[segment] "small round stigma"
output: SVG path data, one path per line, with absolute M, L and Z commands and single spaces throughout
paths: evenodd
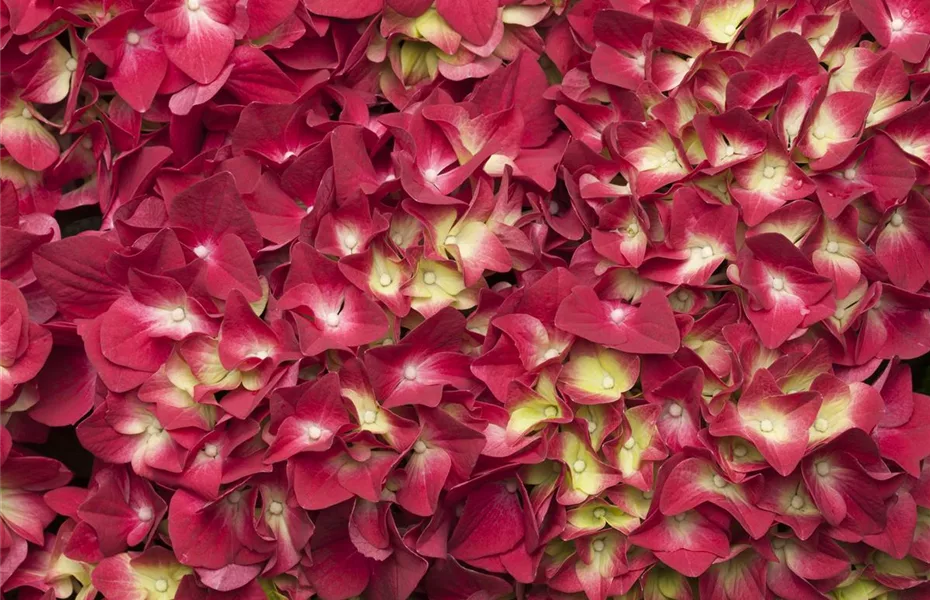
M 894 227 L 900 227 L 903 223 L 903 217 L 900 213 L 896 212 L 890 217 L 890 224 Z
M 603 540 L 599 539 L 598 539 L 594 541 L 592 545 L 592 549 L 596 552 L 602 552 L 605 548 L 605 544 Z
M 72 71 L 70 72 L 76 71 L 77 67 L 77 60 L 73 58 L 68 58 L 65 63 L 65 67 L 68 71 Z
M 554 200 L 549 202 L 548 206 L 550 214 L 554 216 L 558 215 L 560 211 L 560 207 L 558 203 Z
M 338 327 L 340 323 L 341 319 L 339 314 L 335 313 L 331 313 L 327 315 L 325 320 L 327 325 L 332 328 Z
M 618 324 L 622 322 L 626 313 L 620 308 L 616 308 L 611 311 L 609 318 L 614 324 Z
M 679 302 L 686 302 L 690 299 L 690 295 L 687 290 L 679 289 L 676 293 L 676 297 Z
M 904 22 L 901 18 L 896 18 L 892 20 L 891 25 L 892 30 L 896 32 L 901 31 L 904 27 Z
M 731 146 L 727 145 L 725 148 L 725 153 L 727 157 L 733 156 L 735 153 L 735 149 Z
M 196 11 L 200 9 L 200 0 L 187 0 L 187 4 L 186 2 L 187 8 L 191 11 Z
M 387 273 L 382 273 L 379 278 L 379 284 L 383 287 L 387 287 L 391 285 L 393 281 L 391 276 Z
M 284 506 L 281 502 L 277 501 L 272 501 L 269 505 L 268 510 L 271 514 L 275 515 L 279 515 L 283 513 Z
M 203 452 L 207 457 L 211 458 L 215 458 L 218 454 L 218 447 L 214 444 L 208 443 L 203 447 Z
M 242 497 L 242 492 L 238 490 L 234 490 L 227 498 L 227 501 L 232 504 L 236 504 L 239 503 Z
M 377 419 L 377 413 L 373 410 L 366 410 L 363 415 L 362 419 L 365 424 L 374 424 Z
M 430 168 L 431 169 L 427 169 L 423 172 L 423 176 L 426 181 L 433 183 L 437 180 L 438 176 L 438 172 L 434 169 Z
M 403 372 L 403 376 L 405 380 L 412 381 L 416 379 L 418 374 L 416 366 L 409 365 L 404 368 Z
M 558 414 L 558 410 L 556 406 L 549 405 L 544 409 L 544 413 L 547 418 L 555 418 Z
M 830 464 L 825 461 L 820 462 L 816 463 L 815 468 L 817 475 L 823 477 L 829 474 L 831 470 Z
M 22 118 L 26 119 L 28 120 L 33 118 L 33 115 L 31 111 L 28 107 L 24 107 L 22 110 L 21 114 Z
M 749 453 L 746 447 L 742 445 L 736 445 L 733 449 L 733 454 L 738 458 L 744 457 Z
M 818 139 L 822 139 L 826 137 L 827 134 L 825 129 L 822 127 L 816 127 L 813 132 L 814 137 Z
M 417 440 L 413 446 L 414 452 L 418 454 L 423 454 L 427 449 L 426 443 L 421 440 Z
M 834 241 L 829 241 L 826 247 L 827 252 L 832 253 L 837 253 L 839 250 L 839 245 L 838 243 Z
M 673 517 L 675 521 L 680 522 L 684 521 L 687 517 L 685 513 L 681 513 L 674 515 L 674 517 Z
M 763 170 L 763 176 L 768 179 L 770 179 L 774 178 L 776 173 L 776 169 L 774 167 L 770 166 L 766 166 Z
M 683 409 L 681 405 L 677 403 L 672 403 L 669 407 L 669 413 L 672 417 L 679 418 L 683 413 Z
M 713 483 L 716 488 L 723 488 L 727 486 L 727 482 L 722 476 L 718 475 L 713 475 Z
M 805 503 L 804 499 L 800 495 L 796 495 L 791 498 L 790 504 L 793 509 L 798 510 L 804 507 Z
M 157 578 L 154 583 L 155 590 L 160 593 L 168 592 L 167 591 L 169 587 L 168 581 L 164 578 Z
M 307 432 L 310 439 L 315 441 L 321 439 L 323 432 L 321 428 L 317 425 L 313 425 L 309 427 Z
M 724 29 L 724 33 L 729 36 L 733 36 L 736 32 L 736 26 L 732 24 L 727 24 Z
M 572 469 L 577 473 L 583 472 L 586 468 L 586 463 L 581 459 L 575 461 L 572 465 Z
M 424 283 L 428 285 L 432 285 L 436 283 L 437 279 L 436 274 L 432 271 L 426 271 L 423 275 L 423 279 Z
M 517 484 L 516 482 L 512 480 L 508 480 L 505 485 L 505 489 L 511 494 L 516 492 L 518 488 Z
M 456 236 L 452 235 L 450 235 L 445 238 L 444 243 L 446 245 L 453 245 L 457 244 L 457 240 Z
M 136 513 L 139 520 L 145 522 L 151 521 L 154 517 L 154 513 L 152 508 L 148 506 L 144 506 L 139 508 Z
M 848 168 L 843 171 L 843 175 L 844 179 L 851 180 L 855 178 L 857 173 L 855 169 L 851 168 Z
M 830 42 L 830 38 L 828 35 L 824 34 L 820 36 L 819 35 L 818 40 L 819 44 L 824 47 Z
M 670 150 L 666 152 L 664 157 L 666 162 L 668 162 L 668 163 L 677 161 L 677 156 L 675 152 Z
M 767 419 L 760 420 L 759 427 L 760 431 L 766 433 L 771 433 L 774 429 L 774 425 L 771 420 Z
M 623 447 L 624 448 L 628 450 L 629 450 L 633 449 L 636 444 L 635 440 L 631 437 L 624 442 Z
M 358 239 L 356 235 L 350 233 L 344 238 L 343 242 L 346 248 L 350 250 L 354 250 L 358 245 Z
M 186 319 L 186 314 L 185 310 L 181 307 L 176 307 L 178 308 L 173 309 L 171 313 L 171 317 L 174 322 L 180 322 Z
M 204 258 L 210 253 L 207 247 L 203 245 L 197 245 L 193 250 L 196 256 L 200 258 Z
M 126 40 L 129 45 L 138 45 L 141 41 L 141 36 L 137 32 L 133 31 L 129 31 L 127 34 Z
M 635 62 L 637 66 L 641 68 L 645 66 L 646 60 L 646 59 L 645 55 L 640 55 L 635 58 Z
M 602 380 L 601 385 L 602 383 L 602 388 L 606 390 L 614 387 L 615 383 L 614 379 L 609 375 L 605 375 Z
M 823 418 L 819 418 L 815 420 L 814 426 L 815 430 L 821 433 L 826 432 L 829 426 L 829 424 L 827 420 Z
M 550 360 L 557 357 L 561 354 L 556 348 L 550 348 L 545 351 L 544 356 L 544 360 Z
M 772 288 L 777 291 L 781 291 L 784 290 L 785 282 L 783 278 L 779 277 L 772 278 L 771 284 Z
M 600 519 L 604 518 L 606 515 L 606 509 L 602 507 L 598 507 L 594 509 L 593 514 L 594 517 Z
M 640 228 L 638 224 L 634 222 L 635 223 L 631 223 L 627 228 L 627 231 L 628 235 L 633 236 L 637 236 L 640 232 Z
M 714 255 L 714 251 L 712 247 L 708 245 L 706 245 L 701 248 L 701 257 L 706 259 L 711 257 Z
M 597 424 L 593 421 L 588 421 L 587 424 L 587 428 L 589 433 L 594 433 L 597 429 Z

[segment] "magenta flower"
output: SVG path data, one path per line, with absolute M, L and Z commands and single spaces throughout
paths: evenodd
M 0 596 L 30 600 L 351 600 L 504 600 L 925 598 L 930 592 L 930 59 L 930 10 L 922 0 L 636 2 L 592 0 L 3 0 L 0 20 Z

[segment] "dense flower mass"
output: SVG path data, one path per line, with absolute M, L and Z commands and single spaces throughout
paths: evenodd
M 0 592 L 25 600 L 349 600 L 607 600 L 923 600 L 930 594 L 930 2 L 913 0 L 0 0 Z

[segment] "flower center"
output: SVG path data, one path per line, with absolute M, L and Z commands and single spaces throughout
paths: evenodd
M 22 110 L 21 114 L 22 118 L 26 119 L 30 119 L 34 118 L 32 113 L 28 107 L 24 107 Z
M 372 424 L 376 422 L 377 416 L 374 410 L 366 410 L 363 415 L 363 422 L 367 424 Z
M 548 207 L 549 207 L 549 211 L 551 215 L 555 216 L 559 214 L 560 210 L 559 204 L 555 201 L 550 201 Z
M 200 258 L 204 258 L 210 253 L 207 247 L 203 245 L 198 245 L 193 250 L 196 256 Z
M 609 318 L 614 324 L 618 324 L 622 322 L 624 318 L 624 312 L 621 308 L 616 308 L 611 311 Z
M 798 495 L 791 497 L 790 506 L 796 510 L 803 508 L 805 502 L 803 498 Z
M 727 482 L 722 476 L 718 475 L 713 475 L 713 483 L 716 488 L 723 488 L 727 486 Z
M 897 32 L 902 30 L 904 28 L 904 24 L 903 20 L 899 18 L 892 19 L 891 26 L 892 30 Z
M 827 420 L 823 418 L 817 418 L 814 424 L 814 427 L 817 431 L 822 433 L 827 431 L 829 425 Z
M 358 243 L 358 239 L 355 235 L 350 233 L 345 237 L 343 242 L 346 248 L 353 251 L 357 247 Z
M 822 477 L 826 476 L 830 473 L 831 469 L 830 465 L 825 460 L 820 462 L 816 463 L 815 469 L 817 474 Z
M 187 8 L 191 11 L 196 11 L 200 9 L 200 0 L 187 0 L 187 4 L 186 2 Z
M 848 180 L 853 180 L 856 176 L 856 170 L 852 168 L 846 168 L 843 173 L 843 177 Z
M 185 310 L 181 307 L 176 307 L 178 308 L 173 309 L 171 313 L 171 317 L 174 322 L 181 322 L 186 318 L 186 314 Z
M 636 444 L 635 440 L 631 437 L 624 442 L 623 447 L 628 450 L 629 450 L 633 449 Z
M 598 539 L 593 542 L 592 547 L 595 552 L 602 552 L 605 548 L 605 544 L 603 540 L 599 539 Z
M 331 313 L 326 316 L 326 324 L 330 327 L 334 328 L 339 326 L 340 322 L 340 318 L 339 314 L 335 313 Z
M 74 72 L 77 68 L 77 61 L 73 58 L 69 58 L 65 63 L 65 68 L 69 71 Z
M 283 513 L 284 506 L 281 502 L 277 501 L 272 501 L 269 505 L 268 509 L 271 514 L 275 515 L 279 515 Z
M 838 243 L 834 241 L 829 241 L 826 248 L 828 253 L 837 253 L 839 249 L 839 245 Z
M 207 457 L 211 458 L 215 458 L 218 454 L 218 448 L 215 444 L 209 443 L 203 447 L 203 452 Z
M 605 375 L 602 380 L 602 388 L 606 390 L 614 387 L 615 383 L 614 379 L 609 375 Z
M 771 420 L 767 419 L 760 420 L 759 427 L 760 431 L 765 433 L 769 433 L 774 430 L 774 426 Z
M 424 453 L 427 448 L 426 444 L 421 440 L 417 440 L 413 446 L 414 453 L 420 454 Z
M 825 34 L 818 37 L 818 41 L 820 45 L 825 47 L 829 42 L 831 38 L 827 35 Z
M 734 446 L 733 452 L 736 457 L 741 458 L 746 456 L 748 452 L 747 447 L 740 445 Z
M 763 171 L 763 176 L 768 179 L 773 179 L 776 173 L 776 169 L 774 167 L 770 166 L 766 166 Z
M 554 348 L 549 348 L 544 354 L 544 359 L 549 360 L 553 359 L 559 356 L 560 352 Z
M 411 381 L 415 380 L 417 377 L 417 368 L 411 365 L 409 365 L 404 368 L 403 375 L 404 379 Z
M 316 425 L 311 425 L 308 430 L 308 437 L 312 440 L 319 440 L 322 436 L 323 432 L 321 428 Z
M 582 460 L 578 459 L 573 463 L 572 468 L 575 472 L 579 473 L 583 472 L 586 468 L 586 463 Z
M 683 409 L 680 404 L 676 403 L 672 403 L 669 407 L 669 413 L 671 416 L 676 418 L 681 416 L 683 412 Z
M 896 212 L 891 216 L 890 223 L 893 227 L 900 227 L 903 223 L 903 216 Z
M 445 242 L 445 245 L 453 245 L 457 243 L 457 239 L 454 235 L 450 235 L 445 238 L 444 244 Z
M 391 285 L 393 281 L 391 276 L 387 273 L 382 273 L 379 278 L 379 283 L 382 287 L 386 287 Z
M 549 405 L 544 410 L 544 414 L 549 418 L 553 418 L 557 416 L 559 410 L 555 406 Z
M 781 291 L 784 290 L 785 282 L 783 278 L 779 277 L 772 278 L 771 284 L 772 288 L 777 291 Z
M 423 275 L 423 281 L 428 285 L 432 285 L 436 283 L 437 279 L 436 274 L 432 271 L 426 271 Z
M 137 509 L 137 516 L 140 521 L 147 522 L 152 520 L 154 516 L 153 510 L 151 507 L 145 506 Z
M 598 507 L 593 511 L 593 515 L 597 518 L 600 519 L 605 517 L 606 515 L 606 510 L 602 507 Z
M 157 592 L 162 593 L 166 592 L 169 586 L 168 581 L 164 578 L 159 578 L 154 581 L 154 586 Z

